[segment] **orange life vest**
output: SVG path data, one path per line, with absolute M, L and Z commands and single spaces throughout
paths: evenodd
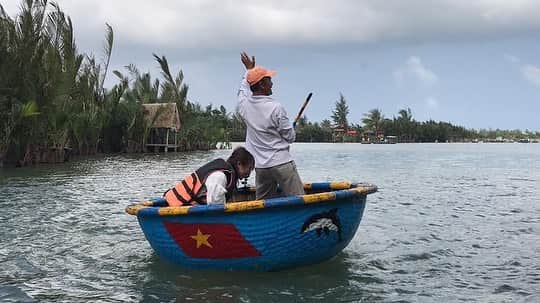
M 227 193 L 231 193 L 235 188 L 238 180 L 237 175 L 233 167 L 229 163 L 222 159 L 216 159 L 203 166 L 190 175 L 186 176 L 183 180 L 179 182 L 172 188 L 165 192 L 164 196 L 170 206 L 182 206 L 189 205 L 206 204 L 205 199 L 205 194 L 201 196 L 201 191 L 205 189 L 204 185 L 208 176 L 215 171 L 221 171 L 225 173 L 227 180 Z

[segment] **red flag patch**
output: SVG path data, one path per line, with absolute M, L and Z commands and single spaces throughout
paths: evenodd
M 164 222 L 165 227 L 171 236 L 187 255 L 194 258 L 225 259 L 251 257 L 260 256 L 260 252 L 243 237 L 233 224 L 216 224 L 212 223 L 202 224 L 195 223 L 191 224 Z

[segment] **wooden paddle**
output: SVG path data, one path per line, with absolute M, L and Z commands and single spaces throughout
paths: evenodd
M 307 97 L 294 121 L 293 125 L 296 125 L 300 119 L 304 111 L 310 100 L 312 96 L 312 93 L 310 92 Z

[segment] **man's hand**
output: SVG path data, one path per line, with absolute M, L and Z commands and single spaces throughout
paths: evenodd
M 250 58 L 247 54 L 246 52 L 242 52 L 241 55 L 241 60 L 244 65 L 245 66 L 247 70 L 251 69 L 255 67 L 255 58 L 253 55 L 250 60 Z

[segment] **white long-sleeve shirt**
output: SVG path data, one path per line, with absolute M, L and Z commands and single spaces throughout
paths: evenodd
M 226 190 L 227 183 L 227 179 L 225 174 L 221 171 L 215 171 L 210 174 L 207 178 L 205 182 L 206 192 L 206 199 L 207 204 L 223 204 L 226 202 L 226 198 L 227 188 Z
M 245 122 L 247 127 L 245 148 L 254 156 L 256 168 L 268 168 L 292 161 L 292 157 L 289 152 L 290 144 L 294 142 L 296 134 L 294 129 L 288 118 L 285 110 L 281 104 L 277 102 L 270 96 L 253 96 L 244 74 L 238 93 L 238 102 L 236 110 Z

